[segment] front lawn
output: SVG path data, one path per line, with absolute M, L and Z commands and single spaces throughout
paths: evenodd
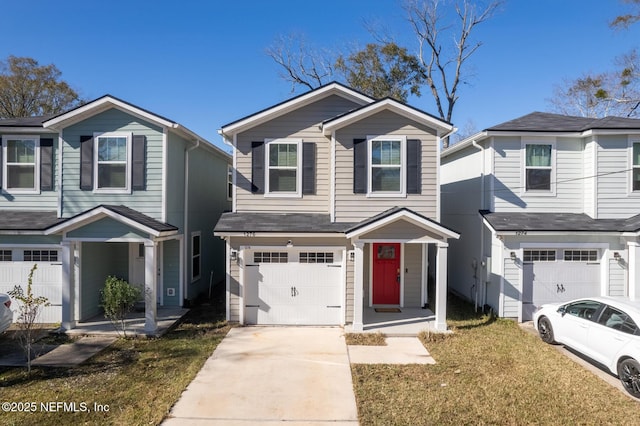
M 596 424 L 638 425 L 640 403 L 629 398 L 533 335 L 524 331 L 513 321 L 475 315 L 472 309 L 460 309 L 460 301 L 449 309 L 449 326 L 456 331 L 447 337 L 421 336 L 425 345 L 436 361 L 437 365 L 352 365 L 352 371 L 360 420 L 363 425 L 451 425 Z
M 222 300 L 216 299 L 213 305 L 199 306 L 191 310 L 181 325 L 160 339 L 119 340 L 107 349 L 83 364 L 74 368 L 34 368 L 30 377 L 26 375 L 24 368 L 0 368 L 0 403 L 14 402 L 8 413 L 4 404 L 0 415 L 0 425 L 77 425 L 81 424 L 120 425 L 158 425 L 213 351 L 229 330 L 224 320 L 224 294 Z

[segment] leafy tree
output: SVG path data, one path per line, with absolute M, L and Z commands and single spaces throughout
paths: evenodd
M 126 316 L 133 308 L 136 302 L 140 297 L 141 293 L 140 289 L 130 284 L 126 281 L 113 276 L 108 276 L 105 282 L 105 286 L 102 292 L 102 306 L 106 316 L 112 322 L 118 333 L 122 332 L 123 336 L 126 337 L 126 325 L 125 320 Z
M 82 103 L 79 96 L 68 84 L 60 79 L 61 73 L 55 65 L 40 65 L 34 58 L 9 56 L 6 61 L 0 62 L 0 118 L 8 118 L 38 116 L 63 112 Z
M 424 82 L 423 71 L 416 56 L 408 54 L 406 49 L 392 42 L 384 44 L 369 43 L 363 50 L 353 53 L 347 57 L 340 55 L 335 64 L 335 69 L 343 73 L 349 86 L 357 89 L 366 94 L 375 98 L 391 97 L 406 102 L 409 92 L 420 97 L 420 87 Z
M 32 359 L 38 355 L 33 353 L 33 344 L 37 339 L 41 326 L 37 320 L 43 308 L 50 305 L 49 301 L 46 297 L 33 295 L 32 287 L 33 275 L 37 268 L 37 264 L 34 264 L 29 273 L 27 286 L 25 291 L 17 284 L 8 294 L 15 299 L 20 302 L 17 321 L 18 329 L 17 336 L 27 358 L 27 373 L 31 372 Z

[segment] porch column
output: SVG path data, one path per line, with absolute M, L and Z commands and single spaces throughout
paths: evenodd
M 157 329 L 157 287 L 156 283 L 157 279 L 157 261 L 156 257 L 157 253 L 157 243 L 153 241 L 145 242 L 145 284 L 144 288 L 145 296 L 145 325 L 144 329 L 146 334 L 154 334 Z
M 62 329 L 69 330 L 75 327 L 75 292 L 74 273 L 75 266 L 73 244 L 72 242 L 61 242 L 62 278 Z
M 435 310 L 435 329 L 438 331 L 446 331 L 447 329 L 446 319 L 447 297 L 447 261 L 448 243 L 444 242 L 440 242 L 437 244 L 436 275 L 436 287 Z
M 630 300 L 635 301 L 640 299 L 640 244 L 636 242 L 628 242 L 628 296 Z
M 353 313 L 353 319 L 352 328 L 354 332 L 359 332 L 363 331 L 363 294 L 364 276 L 363 271 L 364 265 L 363 261 L 364 257 L 363 250 L 365 242 L 357 241 L 353 243 L 355 248 L 354 275 L 354 290 Z

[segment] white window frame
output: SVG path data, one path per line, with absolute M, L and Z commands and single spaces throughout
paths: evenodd
M 406 136 L 390 135 L 367 135 L 367 197 L 406 197 L 406 143 L 407 139 Z M 400 141 L 400 186 L 399 191 L 373 191 L 372 186 L 373 173 L 372 173 L 374 166 L 372 160 L 372 146 L 374 141 Z M 383 168 L 386 166 L 376 165 L 375 168 Z M 397 168 L 399 166 L 395 166 L 388 166 L 389 167 Z
M 94 133 L 93 137 L 94 141 L 93 177 L 94 187 L 93 192 L 98 193 L 123 194 L 131 194 L 132 162 L 132 133 L 128 132 L 106 132 L 104 133 Z M 125 188 L 100 188 L 98 181 L 99 167 L 98 154 L 99 138 L 109 137 L 126 138 L 127 147 L 126 148 L 127 155 L 125 173 Z
M 265 173 L 265 191 L 264 196 L 267 197 L 302 198 L 302 139 L 281 138 L 279 139 L 265 139 L 265 163 L 264 167 Z M 295 168 L 296 172 L 296 191 L 285 192 L 283 191 L 279 191 L 271 192 L 270 185 L 269 173 L 270 169 L 269 165 L 270 155 L 270 144 L 293 144 L 297 145 L 297 163 Z M 279 169 L 283 169 L 283 167 L 278 167 Z M 294 169 L 293 167 L 289 167 L 289 169 Z
M 2 138 L 2 143 L 1 147 L 2 151 L 2 164 L 0 165 L 2 168 L 2 193 L 9 194 L 40 194 L 40 136 L 34 135 L 4 135 Z M 8 187 L 8 161 L 7 142 L 10 140 L 35 140 L 34 167 L 34 188 L 12 188 Z
M 228 201 L 232 201 L 233 197 L 233 168 L 231 165 L 227 165 L 227 199 Z
M 194 282 L 200 279 L 202 275 L 202 246 L 201 231 L 196 231 L 191 233 L 191 282 Z M 199 274 L 194 276 L 194 260 L 197 258 L 199 262 Z M 196 238 L 198 239 L 198 254 L 195 254 L 195 250 L 194 250 Z
M 521 147 L 521 195 L 532 196 L 555 196 L 556 194 L 557 169 L 556 164 L 556 138 L 550 138 L 541 137 L 531 138 L 524 138 L 523 136 Z M 550 169 L 550 189 L 533 189 L 527 190 L 527 179 L 526 152 L 527 145 L 551 145 L 551 166 L 547 167 L 537 166 L 528 168 L 541 169 Z
M 640 135 L 633 135 L 629 136 L 628 145 L 628 158 L 629 178 L 628 191 L 630 195 L 640 196 L 640 189 L 634 191 L 633 184 L 633 175 L 634 169 L 640 169 L 640 165 L 634 166 L 633 161 L 633 148 L 634 144 L 640 144 Z

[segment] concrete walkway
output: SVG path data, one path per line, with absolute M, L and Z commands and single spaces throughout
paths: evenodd
M 387 346 L 362 346 L 348 345 L 348 351 L 351 364 L 434 364 L 436 363 L 419 339 L 415 337 L 386 337 Z
M 32 362 L 32 366 L 69 367 L 77 365 L 87 360 L 109 346 L 118 339 L 116 337 L 96 336 L 89 336 L 81 338 L 74 343 L 61 345 L 49 352 L 39 357 Z
M 168 426 L 185 425 L 267 425 L 285 422 L 289 425 L 358 425 L 355 397 L 353 390 L 349 359 L 342 328 L 286 327 L 239 327 L 231 330 L 219 345 L 171 411 L 169 417 L 163 424 Z

